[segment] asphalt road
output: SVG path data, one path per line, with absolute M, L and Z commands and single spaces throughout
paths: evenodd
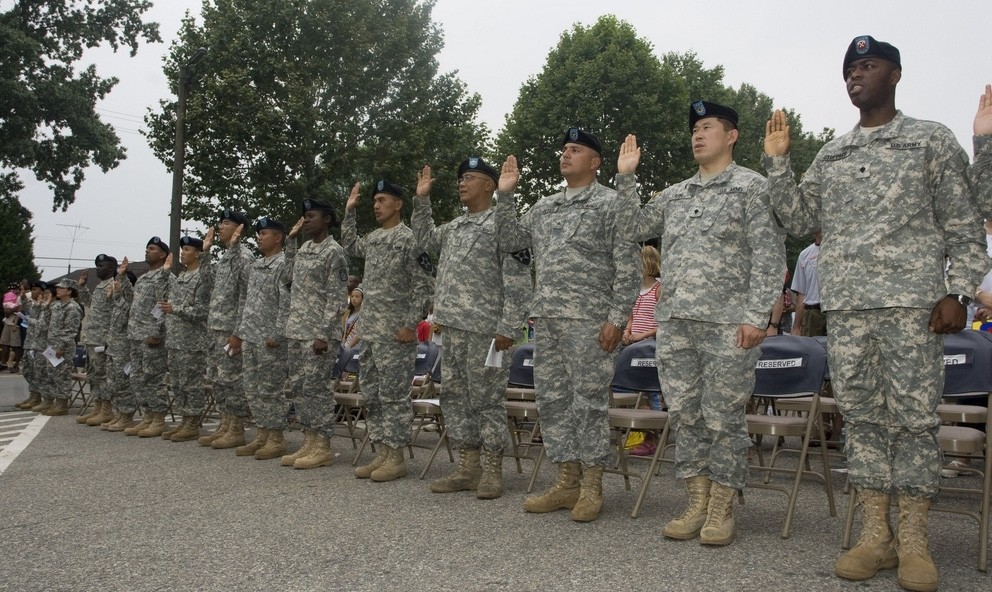
M 565 511 L 533 516 L 521 510 L 529 472 L 518 475 L 507 460 L 504 497 L 484 502 L 469 494 L 430 494 L 428 482 L 452 469 L 443 456 L 422 482 L 413 474 L 423 468 L 428 453 L 418 450 L 410 464 L 411 477 L 380 485 L 353 477 L 351 441 L 336 437 L 331 444 L 340 457 L 332 467 L 301 471 L 198 446 L 124 436 L 77 425 L 71 416 L 52 418 L 39 428 L 30 415 L 14 415 L 13 405 L 27 396 L 22 377 L 0 374 L 0 459 L 38 432 L 0 474 L 0 590 L 149 590 L 426 590 L 435 591 L 736 590 L 899 590 L 893 569 L 867 582 L 845 582 L 833 576 L 847 503 L 841 473 L 837 473 L 838 517 L 829 516 L 821 484 L 804 481 L 791 539 L 779 538 L 784 519 L 784 495 L 748 489 L 745 506 L 735 506 L 738 536 L 729 548 L 706 548 L 694 541 L 672 542 L 659 535 L 664 523 L 682 511 L 685 493 L 667 464 L 656 479 L 638 519 L 629 518 L 637 492 L 624 490 L 620 476 L 605 475 L 605 509 L 599 520 L 588 524 L 573 523 Z M 975 569 L 977 524 L 962 516 L 931 514 L 931 548 L 940 569 L 942 590 L 990 590 L 992 577 Z M 544 468 L 536 488 L 550 486 L 553 469 Z M 298 431 L 290 436 L 295 444 L 302 439 Z

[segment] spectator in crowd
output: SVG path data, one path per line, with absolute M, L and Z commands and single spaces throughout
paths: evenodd
M 21 297 L 23 290 L 19 284 L 13 284 L 3 296 L 3 319 L 2 332 L 0 332 L 0 369 L 8 369 L 12 373 L 18 373 L 22 352 L 22 339 L 19 325 L 20 319 L 17 314 L 21 309 Z
M 657 331 L 657 323 L 655 319 L 655 310 L 660 293 L 661 285 L 659 278 L 660 274 L 660 255 L 657 249 L 649 244 L 641 248 L 642 280 L 642 285 L 631 313 L 628 318 L 621 343 L 625 346 L 646 339 L 654 339 Z
M 356 347 L 361 338 L 359 328 L 359 323 L 364 295 L 364 291 L 359 287 L 355 287 L 350 292 L 348 305 L 341 319 L 342 325 L 342 346 L 348 349 Z
M 796 310 L 791 335 L 811 336 L 826 336 L 826 324 L 820 303 L 819 277 L 817 271 L 822 236 L 822 232 L 818 227 L 814 232 L 814 242 L 803 250 L 797 258 L 791 289 L 796 295 Z

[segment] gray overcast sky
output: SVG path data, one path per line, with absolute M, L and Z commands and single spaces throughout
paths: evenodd
M 847 45 L 856 35 L 867 34 L 896 45 L 902 53 L 903 73 L 896 104 L 909 116 L 940 121 L 950 127 L 971 155 L 971 125 L 981 90 L 992 78 L 992 35 L 987 28 L 992 14 L 988 0 L 937 2 L 932 0 L 834 1 L 755 1 L 713 0 L 703 3 L 656 0 L 438 0 L 433 16 L 443 29 L 446 46 L 439 56 L 441 71 L 458 70 L 469 89 L 482 95 L 481 119 L 496 133 L 514 104 L 521 83 L 539 72 L 561 33 L 576 23 L 591 24 L 602 14 L 612 14 L 633 24 L 639 35 L 651 41 L 657 53 L 694 51 L 707 66 L 724 65 L 726 83 L 735 86 L 747 81 L 775 99 L 776 105 L 797 109 L 809 131 L 831 126 L 842 133 L 856 124 L 857 113 L 847 99 L 840 66 Z M 120 83 L 99 108 L 104 120 L 115 126 L 128 152 L 128 158 L 107 175 L 91 168 L 74 204 L 64 213 L 52 213 L 50 191 L 25 172 L 27 189 L 21 194 L 22 203 L 34 213 L 36 263 L 46 279 L 66 272 L 66 256 L 90 261 L 72 261 L 73 269 L 92 266 L 92 259 L 101 252 L 140 260 L 150 235 L 167 236 L 171 178 L 163 165 L 153 157 L 139 131 L 144 113 L 169 91 L 160 64 L 186 10 L 199 14 L 200 0 L 158 0 L 146 18 L 160 23 L 164 44 L 142 46 L 135 58 L 100 50 L 89 53 L 84 63 L 95 62 L 101 75 L 120 77 Z M 71 238 L 76 223 L 84 227 L 73 245 Z M 194 223 L 183 228 L 201 229 Z

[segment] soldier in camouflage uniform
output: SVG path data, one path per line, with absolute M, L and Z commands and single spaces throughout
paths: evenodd
M 111 312 L 113 303 L 107 293 L 115 275 L 118 263 L 115 258 L 101 253 L 95 258 L 96 275 L 100 281 L 91 293 L 87 286 L 88 272 L 82 273 L 78 279 L 79 291 L 79 300 L 85 307 L 80 342 L 86 346 L 87 356 L 86 376 L 90 387 L 90 395 L 93 406 L 91 412 L 77 417 L 75 421 L 91 426 L 98 426 L 114 418 L 109 397 L 105 394 L 106 371 L 106 350 Z
M 129 376 L 131 389 L 136 396 L 144 414 L 140 423 L 123 431 L 127 435 L 137 435 L 141 437 L 158 437 L 166 430 L 165 417 L 168 406 L 168 391 L 165 380 L 168 369 L 168 356 L 166 347 L 165 318 L 158 303 L 166 299 L 171 273 L 163 267 L 170 252 L 168 245 L 156 236 L 150 239 L 145 248 L 145 261 L 150 267 L 137 281 L 133 288 L 133 298 L 128 321 L 128 337 L 131 341 L 130 354 L 131 372 Z
M 657 336 L 657 368 L 675 434 L 675 472 L 686 484 L 690 504 L 682 515 L 666 524 L 664 536 L 685 541 L 699 537 L 701 544 L 727 545 L 734 537 L 733 495 L 744 488 L 747 474 L 747 450 L 751 445 L 745 418 L 746 405 L 754 390 L 754 368 L 762 353 L 758 346 L 766 333 L 770 311 L 781 289 L 781 270 L 785 267 L 784 244 L 769 204 L 766 181 L 760 174 L 737 165 L 732 156 L 739 136 L 737 113 L 729 107 L 699 100 L 688 108 L 693 155 L 700 168 L 695 175 L 662 191 L 641 209 L 634 175 L 641 153 L 634 136 L 628 136 L 619 153 L 617 187 L 621 202 L 631 219 L 620 225 L 626 238 L 637 242 L 660 237 L 662 291 L 656 306 Z
M 823 146 L 797 187 L 791 168 L 789 130 L 784 113 L 776 111 L 767 125 L 764 162 L 769 175 L 771 204 L 790 234 L 802 235 L 819 226 L 823 234 L 819 265 L 822 309 L 826 317 L 832 388 L 846 423 L 849 478 L 856 488 L 864 519 L 858 545 L 840 556 L 834 568 L 838 576 L 856 580 L 872 578 L 878 570 L 898 567 L 899 585 L 914 590 L 937 590 L 938 574 L 928 550 L 926 523 L 929 500 L 938 493 L 942 456 L 936 436 L 940 421 L 934 410 L 941 397 L 943 378 L 943 334 L 960 331 L 966 323 L 966 307 L 982 274 L 985 258 L 980 224 L 969 197 L 966 156 L 950 131 L 941 124 L 913 119 L 895 109 L 895 88 L 902 75 L 898 49 L 867 36 L 854 38 L 844 58 L 843 72 L 851 102 L 860 110 L 859 126 Z M 897 541 L 889 524 L 889 493 L 899 493 L 899 516 Z M 945 254 L 951 261 L 945 281 Z
M 486 367 L 486 356 L 492 342 L 498 351 L 508 350 L 526 323 L 526 308 L 530 300 L 532 283 L 529 265 L 529 251 L 512 255 L 502 253 L 497 243 L 492 199 L 499 176 L 497 170 L 477 157 L 471 157 L 459 165 L 459 196 L 468 213 L 438 227 L 434 225 L 429 194 L 433 181 L 429 167 L 425 167 L 418 182 L 411 227 L 421 247 L 433 252 L 440 251 L 434 317 L 444 336 L 444 362 L 441 369 L 444 388 L 440 396 L 448 436 L 460 452 L 460 466 L 452 475 L 431 482 L 431 491 L 438 493 L 471 490 L 481 499 L 493 499 L 502 495 L 502 463 L 504 450 L 509 443 L 506 412 L 504 404 L 508 373 L 509 354 L 505 356 L 504 368 Z M 485 454 L 480 466 L 480 448 Z
M 974 162 L 969 168 L 969 177 L 971 181 L 979 214 L 987 220 L 992 220 L 992 85 L 986 85 L 984 93 L 980 98 L 979 105 L 974 122 Z
M 245 444 L 244 421 L 249 413 L 242 380 L 242 356 L 230 349 L 235 346 L 234 330 L 242 313 L 247 287 L 247 270 L 253 258 L 245 249 L 231 250 L 232 238 L 239 229 L 248 225 L 248 219 L 243 213 L 227 208 L 220 212 L 216 235 L 224 251 L 215 262 L 209 254 L 216 234 L 214 228 L 209 228 L 204 238 L 204 250 L 200 258 L 202 273 L 211 286 L 211 296 L 207 324 L 210 335 L 209 367 L 208 374 L 211 380 L 213 397 L 222 420 L 214 433 L 201 437 L 198 441 L 201 445 L 221 449 L 234 448 Z
M 47 410 L 53 406 L 55 401 L 50 395 L 52 391 L 51 383 L 52 367 L 47 358 L 42 354 L 47 348 L 47 335 L 51 311 L 51 307 L 55 300 L 55 286 L 46 283 L 38 303 L 32 307 L 32 315 L 29 319 L 29 330 L 34 329 L 35 333 L 31 342 L 34 346 L 36 352 L 31 358 L 33 384 L 39 395 L 39 401 L 29 410 L 40 413 Z
M 180 259 L 185 269 L 177 276 L 169 274 L 168 300 L 158 303 L 165 314 L 168 350 L 168 366 L 175 407 L 181 412 L 182 422 L 180 426 L 167 429 L 162 434 L 162 438 L 176 442 L 185 442 L 200 438 L 199 424 L 206 405 L 204 383 L 209 337 L 206 326 L 210 296 L 210 286 L 201 272 L 199 258 L 203 250 L 203 241 L 193 237 L 185 236 L 180 239 Z M 171 255 L 164 266 L 167 273 L 172 267 Z
M 56 300 L 50 306 L 47 336 L 47 345 L 54 350 L 56 358 L 61 358 L 63 362 L 52 368 L 48 385 L 51 389 L 47 397 L 55 400 L 55 404 L 43 411 L 43 415 L 54 416 L 66 415 L 68 411 L 69 394 L 72 382 L 71 375 L 76 344 L 76 337 L 79 331 L 83 312 L 75 299 L 77 295 L 77 283 L 65 277 L 56 286 Z
M 412 231 L 399 219 L 405 192 L 396 185 L 381 179 L 372 190 L 375 218 L 380 227 L 363 237 L 358 237 L 355 208 L 360 198 L 360 186 L 356 183 L 347 201 L 345 218 L 342 228 L 342 242 L 349 255 L 364 258 L 366 263 L 362 286 L 364 293 L 361 326 L 363 346 L 359 360 L 359 379 L 367 410 L 367 421 L 371 441 L 380 448 L 372 463 L 355 468 L 356 477 L 388 482 L 407 474 L 402 448 L 410 444 L 412 414 L 410 387 L 416 353 L 416 328 L 426 301 L 431 298 L 433 266 L 428 256 L 417 244 Z
M 640 262 L 637 246 L 621 237 L 614 209 L 615 192 L 597 183 L 597 172 L 602 162 L 602 147 L 597 137 L 575 127 L 565 133 L 559 167 L 567 185 L 561 192 L 540 199 L 517 220 L 513 193 L 520 175 L 513 155 L 504 163 L 499 185 L 496 221 L 501 250 L 510 253 L 531 248 L 536 268 L 534 295 L 529 313 L 534 319 L 535 343 L 534 378 L 543 436 L 548 458 L 559 465 L 556 484 L 541 495 L 526 499 L 524 506 L 528 512 L 547 512 L 570 507 L 573 521 L 596 520 L 602 507 L 602 473 L 611 456 L 608 419 L 609 389 L 622 330 L 641 285 Z
M 286 273 L 292 276 L 290 308 L 285 325 L 285 336 L 288 340 L 288 371 L 290 388 L 298 416 L 305 433 L 304 443 L 297 452 L 282 457 L 280 464 L 300 469 L 310 469 L 329 465 L 334 460 L 329 443 L 334 431 L 333 369 L 340 345 L 339 308 L 347 298 L 348 267 L 344 249 L 330 234 L 330 229 L 337 225 L 337 217 L 330 203 L 317 199 L 306 199 L 302 203 L 303 216 L 290 231 L 286 248 Z M 310 239 L 297 249 L 295 238 L 302 230 Z
M 128 261 L 125 257 L 118 269 L 117 274 L 109 290 L 113 303 L 108 334 L 107 357 L 107 378 L 105 390 L 116 415 L 116 419 L 108 424 L 102 424 L 100 428 L 113 432 L 120 432 L 133 426 L 133 417 L 136 410 L 135 397 L 130 384 L 129 374 L 131 370 L 130 359 L 131 343 L 127 336 L 130 309 L 133 298 L 133 287 L 136 281 L 134 273 L 127 270 Z
M 31 284 L 31 291 L 30 296 L 22 307 L 22 313 L 26 316 L 27 330 L 23 344 L 23 357 L 22 374 L 28 385 L 29 397 L 17 405 L 19 409 L 28 410 L 41 403 L 42 399 L 40 391 L 35 359 L 45 347 L 42 331 L 42 326 L 39 322 L 45 310 L 44 302 L 49 292 L 47 283 L 35 279 Z
M 283 432 L 287 427 L 287 402 L 284 393 L 287 377 L 287 343 L 284 335 L 290 300 L 291 272 L 285 264 L 285 257 L 282 251 L 287 229 L 280 221 L 263 216 L 254 224 L 260 256 L 249 266 L 245 304 L 234 335 L 242 348 L 243 382 L 250 411 L 257 428 L 254 440 L 236 449 L 236 454 L 240 456 L 252 455 L 259 460 L 268 460 L 283 456 L 287 450 Z M 245 248 L 240 243 L 240 233 L 235 233 L 231 249 Z

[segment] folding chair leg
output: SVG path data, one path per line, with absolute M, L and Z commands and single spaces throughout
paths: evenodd
M 446 427 L 442 432 L 437 443 L 433 448 L 426 464 L 419 476 L 419 480 L 423 480 L 428 471 L 431 467 L 436 457 L 440 447 L 442 444 L 446 444 L 449 451 L 449 456 L 451 453 L 451 448 L 450 443 L 448 440 Z M 451 462 L 454 462 L 453 456 Z
M 849 502 L 847 516 L 845 522 L 845 527 L 843 533 L 842 548 L 846 550 L 850 549 L 853 527 L 855 513 L 858 501 L 856 492 L 852 486 L 849 496 Z
M 535 465 L 527 489 L 527 493 L 531 493 L 543 460 L 545 456 L 545 449 L 542 445 L 539 454 L 535 462 Z
M 631 515 L 632 518 L 637 518 L 651 480 L 660 463 L 661 458 L 667 445 L 667 440 L 669 432 L 669 428 L 667 423 L 659 439 L 659 443 L 653 456 L 648 470 L 642 480 L 642 484 Z

